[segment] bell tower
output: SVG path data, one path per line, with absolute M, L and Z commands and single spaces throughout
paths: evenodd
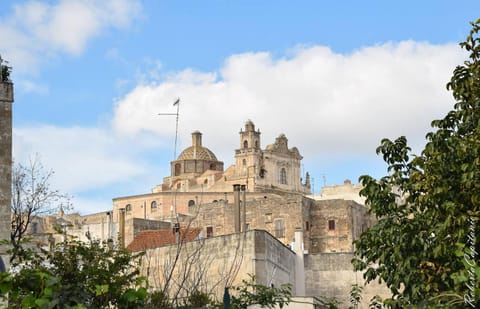
M 4 62 L 0 56 L 0 240 L 9 239 L 10 234 L 11 198 L 12 157 L 12 107 L 14 99 L 13 98 L 13 84 L 9 78 L 10 72 L 10 67 L 4 65 Z M 6 249 L 3 245 L 0 249 L 0 257 L 6 262 Z M 0 267 L 4 266 L 2 260 L 0 260 Z
M 244 130 L 240 129 L 240 148 L 235 151 L 235 161 L 236 171 L 235 175 L 237 179 L 244 179 L 247 186 L 248 191 L 254 191 L 254 187 L 256 176 L 260 172 L 262 153 L 260 143 L 260 130 L 255 131 L 255 124 L 249 119 L 245 124 Z

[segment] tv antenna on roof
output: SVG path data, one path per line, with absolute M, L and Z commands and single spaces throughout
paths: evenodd
M 173 160 L 176 160 L 176 153 L 177 143 L 178 133 L 178 129 L 179 113 L 180 99 L 178 96 L 172 105 L 177 107 L 176 113 L 159 113 L 158 115 L 176 116 L 176 129 L 175 134 L 174 151 L 174 156 Z

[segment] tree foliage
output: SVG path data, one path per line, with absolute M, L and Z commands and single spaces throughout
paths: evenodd
M 388 165 L 388 175 L 377 181 L 369 176 L 359 177 L 363 187 L 362 193 L 370 210 L 378 219 L 378 223 L 369 229 L 355 243 L 357 256 L 352 262 L 357 270 L 364 270 L 367 282 L 379 279 L 387 284 L 393 295 L 384 302 L 394 307 L 418 305 L 419 306 L 445 307 L 480 306 L 480 269 L 478 265 L 480 208 L 480 19 L 472 24 L 472 29 L 465 42 L 460 44 L 470 55 L 468 60 L 456 67 L 446 89 L 451 90 L 456 103 L 453 109 L 443 119 L 432 121 L 433 132 L 427 134 L 427 144 L 419 156 L 412 155 L 405 136 L 392 141 L 384 138 L 377 150 Z
M 234 287 L 233 288 L 236 294 L 232 298 L 231 302 L 232 308 L 237 309 L 246 308 L 251 305 L 258 305 L 263 308 L 268 308 L 272 309 L 277 307 L 282 308 L 290 302 L 291 294 L 291 287 L 288 283 L 279 287 L 261 285 L 255 282 L 255 276 L 251 275 L 250 276 L 249 280 L 242 280 L 242 285 Z
M 0 273 L 0 290 L 4 302 L 8 304 L 8 308 L 108 308 L 112 306 L 119 308 L 143 308 L 147 296 L 147 292 L 143 278 L 139 276 L 138 265 L 138 257 L 121 248 L 115 248 L 109 243 L 101 243 L 97 241 L 92 241 L 88 244 L 73 240 L 64 242 L 57 245 L 52 252 L 44 252 L 36 253 L 32 250 L 28 250 L 23 263 L 12 269 L 11 273 Z

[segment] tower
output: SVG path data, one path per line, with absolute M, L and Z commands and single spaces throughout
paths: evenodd
M 12 165 L 12 116 L 13 94 L 13 84 L 9 78 L 9 67 L 2 64 L 2 60 L 0 56 L 0 239 L 9 239 L 10 232 L 11 202 L 11 187 Z M 0 247 L 0 256 L 2 256 L 5 262 L 5 247 Z
M 240 131 L 240 148 L 235 151 L 235 155 L 236 177 L 246 179 L 247 191 L 254 191 L 255 180 L 261 169 L 262 165 L 261 159 L 262 157 L 262 152 L 260 144 L 260 130 L 255 131 L 255 125 L 250 119 L 245 124 L 245 129 Z

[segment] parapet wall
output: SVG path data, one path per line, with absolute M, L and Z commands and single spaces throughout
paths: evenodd
M 350 304 L 349 301 L 349 294 L 353 284 L 357 284 L 363 288 L 362 297 L 362 302 L 359 308 L 363 308 L 367 309 L 370 301 L 376 294 L 384 298 L 390 295 L 389 291 L 385 285 L 381 285 L 376 281 L 364 286 L 363 272 L 355 272 L 351 263 L 354 253 L 322 253 L 320 254 L 314 254 L 306 255 L 304 259 L 305 263 L 306 294 L 310 296 L 316 296 L 318 297 L 327 295 L 330 297 L 334 297 L 341 302 L 340 308 L 348 308 Z
M 142 260 L 142 274 L 148 277 L 152 289 L 163 289 L 170 273 L 171 277 L 168 293 L 173 296 L 178 292 L 178 298 L 185 297 L 187 292 L 197 290 L 207 293 L 221 301 L 225 287 L 238 286 L 251 275 L 255 275 L 257 283 L 261 284 L 278 286 L 289 283 L 295 286 L 295 270 L 294 263 L 295 253 L 277 240 L 267 232 L 258 230 L 253 230 L 245 232 L 201 239 L 196 241 L 184 243 L 147 250 Z

